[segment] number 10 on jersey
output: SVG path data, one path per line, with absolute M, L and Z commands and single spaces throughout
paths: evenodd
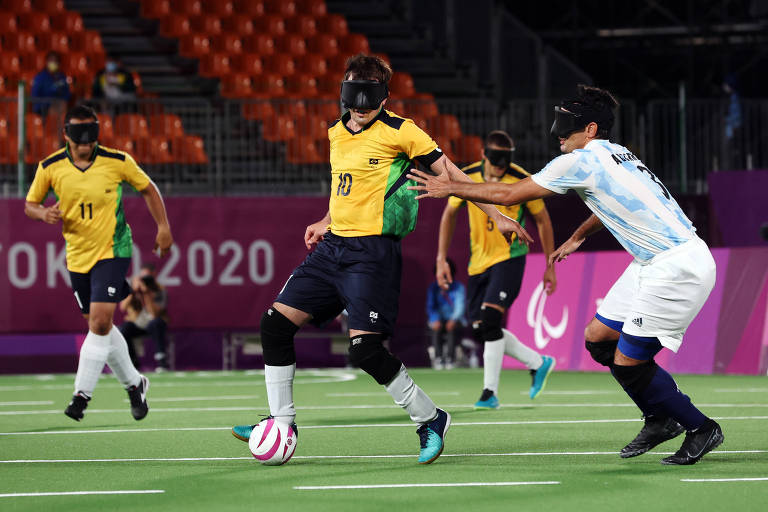
M 348 196 L 351 191 L 352 182 L 352 178 L 351 174 L 347 173 L 339 173 L 338 178 L 337 195 Z

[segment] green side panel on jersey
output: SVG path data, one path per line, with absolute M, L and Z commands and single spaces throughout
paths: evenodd
M 117 204 L 115 213 L 116 219 L 116 223 L 113 238 L 113 253 L 115 258 L 128 258 L 132 256 L 132 236 L 130 227 L 126 221 L 123 207 L 122 196 L 122 183 L 117 188 Z
M 386 188 L 383 215 L 382 235 L 387 235 L 402 238 L 414 230 L 416 223 L 418 210 L 417 191 L 408 190 L 407 186 L 417 184 L 412 180 L 405 179 L 407 172 L 413 165 L 406 153 L 398 153 L 391 164 Z
M 520 241 L 519 237 L 516 236 L 514 241 L 510 246 L 510 258 L 526 255 L 529 251 L 529 247 L 525 244 Z M 522 204 L 518 210 L 517 220 L 519 224 L 523 227 L 525 227 L 525 222 L 526 218 L 525 213 L 526 209 Z

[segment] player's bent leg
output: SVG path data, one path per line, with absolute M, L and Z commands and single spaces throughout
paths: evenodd
M 90 329 L 81 347 L 80 351 L 73 398 L 65 410 L 65 414 L 76 421 L 80 421 L 84 416 L 84 411 L 90 400 L 96 385 L 108 358 L 111 346 L 110 338 L 107 330 L 106 334 L 99 334 Z M 91 326 L 90 314 L 86 318 Z
M 504 309 L 494 304 L 483 303 L 480 312 L 480 335 L 484 343 L 483 358 L 484 364 L 483 373 L 484 379 L 483 390 L 479 399 L 474 405 L 475 409 L 498 409 L 499 403 L 497 395 L 505 348 L 504 335 L 502 329 L 502 323 L 504 315 Z

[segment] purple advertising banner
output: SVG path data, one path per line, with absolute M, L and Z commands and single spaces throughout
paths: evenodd
M 753 170 L 751 171 L 733 171 L 713 172 L 708 174 L 709 195 L 711 200 L 713 216 L 719 231 L 719 236 L 725 246 L 731 247 L 744 246 L 768 246 L 768 241 L 761 237 L 761 228 L 768 224 L 768 202 L 766 196 L 768 189 L 768 170 Z

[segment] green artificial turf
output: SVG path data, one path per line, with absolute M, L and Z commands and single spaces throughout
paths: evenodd
M 405 412 L 392 405 L 389 395 L 369 377 L 354 370 L 298 371 L 295 390 L 300 440 L 293 460 L 281 467 L 260 466 L 251 456 L 246 444 L 230 436 L 231 425 L 257 422 L 267 410 L 263 376 L 258 372 L 150 374 L 150 413 L 143 422 L 132 420 L 125 393 L 111 375 L 103 375 L 83 421 L 76 423 L 61 413 L 70 398 L 73 375 L 0 377 L 0 494 L 80 491 L 163 490 L 162 494 L 0 497 L 0 510 L 63 510 L 210 511 L 267 509 L 320 511 L 359 510 L 411 511 L 482 510 L 654 511 L 767 510 L 768 480 L 721 482 L 687 482 L 682 479 L 768 478 L 768 382 L 765 377 L 717 376 L 676 376 L 678 383 L 700 408 L 722 425 L 726 442 L 693 467 L 661 466 L 660 459 L 678 448 L 683 436 L 635 459 L 619 459 L 617 452 L 642 428 L 638 411 L 607 373 L 553 373 L 545 391 L 533 402 L 526 397 L 530 378 L 525 371 L 504 371 L 499 395 L 503 407 L 495 411 L 473 411 L 472 406 L 482 387 L 482 370 L 459 369 L 450 371 L 414 370 L 411 375 L 454 418 L 443 455 L 431 466 L 417 465 L 418 437 Z M 304 490 L 296 487 L 404 484 L 510 483 L 540 482 L 534 485 L 504 485 Z M 74 459 L 88 462 L 53 462 Z

